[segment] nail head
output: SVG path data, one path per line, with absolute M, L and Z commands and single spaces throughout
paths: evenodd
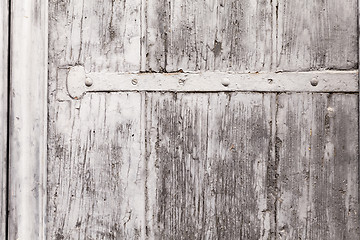
M 319 82 L 318 79 L 314 78 L 310 81 L 310 82 L 312 86 L 317 86 Z
M 138 80 L 136 79 L 132 79 L 131 82 L 133 85 L 137 85 L 138 84 Z
M 85 84 L 88 88 L 89 87 L 93 85 L 93 82 L 91 78 L 86 78 L 85 80 Z
M 223 86 L 227 87 L 228 85 L 229 87 L 230 81 L 228 78 L 225 78 L 221 80 L 223 81 L 221 82 Z

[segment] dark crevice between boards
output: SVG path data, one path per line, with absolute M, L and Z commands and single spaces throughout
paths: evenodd
M 358 99 L 358 109 L 357 113 L 358 117 L 358 177 L 357 175 L 358 181 L 358 208 L 358 212 L 360 212 L 360 168 L 360 0 L 358 0 L 357 3 L 357 11 L 358 15 L 357 19 L 357 23 L 358 51 L 357 67 L 358 73 L 358 82 L 359 86 L 358 93 L 359 94 Z M 360 213 L 358 216 L 358 220 L 360 221 Z
M 310 72 L 331 71 L 336 71 L 341 72 L 356 71 L 359 69 L 357 68 L 351 68 L 347 69 L 343 68 L 335 68 L 329 67 L 331 68 L 309 68 L 294 70 L 286 70 L 266 71 L 258 71 L 238 72 L 225 71 L 223 72 L 228 72 L 234 74 L 255 74 L 284 73 L 301 73 Z M 196 71 L 179 69 L 177 70 L 169 71 L 165 70 L 167 69 L 161 68 L 157 71 L 154 70 L 150 68 L 148 69 L 150 70 L 140 71 L 137 73 L 135 72 L 134 74 L 164 73 L 175 74 L 175 73 L 196 74 L 207 72 L 212 72 L 210 71 Z M 72 66 L 76 66 L 78 65 L 82 66 L 81 64 L 80 63 Z
M 348 68 L 341 68 L 329 67 L 325 68 L 313 67 L 311 68 L 305 68 L 301 69 L 301 68 L 294 70 L 289 69 L 289 70 L 264 71 L 228 71 L 220 71 L 220 73 L 241 74 L 271 74 L 292 73 L 302 73 L 328 71 L 347 72 L 352 71 L 356 71 L 360 70 L 356 67 Z M 215 72 L 206 70 L 205 71 L 193 70 L 188 69 L 186 70 L 180 68 L 176 70 L 168 71 L 163 67 L 162 67 L 157 71 L 156 71 L 151 68 L 147 69 L 148 70 L 143 70 L 132 72 L 130 73 L 132 74 L 178 74 L 182 73 L 187 74 L 199 74 L 204 73 Z M 80 66 L 85 68 L 85 67 L 83 63 L 78 62 L 73 64 L 68 64 L 64 66 L 59 66 L 60 69 L 73 67 Z M 113 72 L 116 73 L 128 73 L 130 72 Z M 88 73 L 87 70 L 86 73 Z
M 279 102 L 278 104 L 279 98 L 279 93 L 276 94 L 275 123 L 275 147 L 274 152 L 275 150 L 274 158 L 275 156 L 274 163 L 274 168 L 275 174 L 274 178 L 275 186 L 275 191 L 274 212 L 274 216 L 275 230 L 274 228 L 275 235 L 275 239 L 279 238 L 278 237 L 278 201 L 280 198 L 279 193 L 280 195 L 279 183 L 278 179 L 279 175 L 280 154 L 280 149 L 282 145 L 282 141 L 278 136 L 278 118 Z
M 145 185 L 144 191 L 145 201 L 144 207 L 146 208 L 144 209 L 145 215 L 145 235 L 146 239 L 148 239 L 150 234 L 150 231 L 153 229 L 148 220 L 149 216 L 148 217 L 150 208 L 149 203 L 149 194 L 148 181 L 149 175 L 148 170 L 149 172 L 149 165 L 148 167 L 149 161 L 149 152 L 151 152 L 147 149 L 149 148 L 149 144 L 148 140 L 150 135 L 149 132 L 147 118 L 148 120 L 148 111 L 147 113 L 148 107 L 149 102 L 148 104 L 149 99 L 147 94 L 146 92 L 140 96 L 145 100 L 143 100 L 144 106 L 142 106 L 143 108 L 143 113 L 141 113 L 141 117 L 145 117 L 143 118 L 145 119 L 140 121 L 145 123 L 143 127 L 145 129 L 144 134 L 144 150 L 145 170 L 145 181 L 144 185 Z
M 274 173 L 275 171 L 274 178 L 274 192 L 275 196 L 274 207 L 274 225 L 275 239 L 279 238 L 278 237 L 278 204 L 279 194 L 280 192 L 278 179 L 279 173 L 280 153 L 280 149 L 282 145 L 282 141 L 278 136 L 278 125 L 279 105 L 279 96 L 281 93 L 277 92 L 275 98 L 275 128 L 274 137 L 273 139 L 275 140 L 274 147 Z
M 280 151 L 282 140 L 278 136 L 278 117 L 279 101 L 279 97 L 280 93 L 276 93 L 271 101 L 271 109 L 273 109 L 271 113 L 271 120 L 269 121 L 270 137 L 268 148 L 268 154 L 266 174 L 266 187 L 268 192 L 267 195 L 267 208 L 265 211 L 269 212 L 270 218 L 270 231 L 271 239 L 277 239 L 278 231 L 278 221 L 277 210 L 279 189 L 278 178 L 280 155 Z

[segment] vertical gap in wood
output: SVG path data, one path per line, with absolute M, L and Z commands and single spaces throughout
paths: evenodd
M 141 18 L 140 29 L 141 33 L 140 44 L 140 72 L 146 72 L 147 68 L 147 55 L 146 51 L 147 39 L 147 9 L 148 5 L 147 4 L 147 0 L 141 0 Z
M 144 188 L 145 202 L 144 206 L 145 206 L 144 212 L 145 224 L 145 235 L 144 239 L 149 239 L 149 230 L 153 230 L 149 223 L 149 196 L 148 183 L 149 165 L 148 167 L 149 161 L 149 157 L 148 144 L 149 136 L 148 131 L 150 131 L 148 128 L 148 118 L 147 114 L 148 104 L 148 94 L 149 93 L 145 92 L 141 94 L 142 102 L 141 100 L 142 108 L 141 114 L 143 126 L 142 124 L 142 129 L 144 132 L 144 145 L 141 147 L 144 147 L 144 150 L 142 151 L 144 154 L 145 174 L 145 183 L 144 181 L 145 186 Z
M 9 220 L 9 185 L 10 161 L 9 162 L 10 156 L 10 94 L 11 94 L 10 90 L 11 78 L 10 80 L 11 72 L 11 0 L 8 0 L 8 25 L 7 32 L 8 36 L 7 37 L 7 132 L 6 155 L 6 181 L 5 214 L 5 240 L 9 239 Z
M 144 126 L 143 124 L 144 132 L 144 144 L 145 166 L 145 239 L 152 239 L 157 235 L 156 229 L 157 231 L 153 214 L 154 214 L 154 205 L 153 192 L 157 182 L 153 182 L 152 176 L 148 174 L 158 174 L 152 171 L 153 167 L 151 159 L 151 144 L 150 140 L 152 135 L 151 134 L 152 123 L 153 113 L 152 107 L 153 107 L 152 99 L 154 98 L 154 94 L 145 91 L 143 94 L 144 99 L 143 102 L 144 109 L 142 114 L 143 118 Z
M 275 135 L 273 139 L 275 140 L 274 146 L 274 150 L 275 152 L 273 156 L 274 156 L 274 161 L 275 167 L 274 165 L 275 171 L 274 178 L 275 182 L 275 186 L 274 187 L 275 191 L 274 212 L 274 231 L 275 235 L 274 239 L 276 240 L 278 237 L 278 201 L 279 197 L 278 196 L 280 191 L 279 186 L 278 180 L 279 172 L 279 165 L 280 159 L 279 154 L 281 143 L 282 140 L 278 137 L 278 121 L 279 101 L 279 94 L 281 93 L 276 93 L 275 98 L 275 130 L 274 135 Z
M 357 3 L 358 14 L 357 21 L 357 25 L 358 45 L 358 85 L 359 89 L 358 100 L 358 142 L 358 203 L 360 203 L 360 0 L 358 0 Z M 358 216 L 359 222 L 360 220 L 360 213 Z M 360 207 L 358 207 L 358 212 L 360 212 Z
M 278 30 L 279 14 L 279 9 L 278 11 L 279 4 L 278 0 L 272 0 L 270 1 L 271 5 L 271 14 L 272 12 L 271 21 L 271 50 L 270 71 L 278 71 L 278 51 L 277 52 L 278 44 L 278 34 L 279 28 Z

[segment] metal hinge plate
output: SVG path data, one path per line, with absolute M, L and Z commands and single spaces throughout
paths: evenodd
M 58 89 L 57 96 L 58 100 L 79 99 L 87 93 L 94 92 L 146 91 L 177 92 L 230 92 L 234 91 L 251 92 L 347 92 L 354 93 L 358 92 L 358 71 L 321 71 L 299 72 L 267 73 L 233 73 L 219 72 L 187 73 L 86 73 L 83 66 L 73 66 L 58 68 Z

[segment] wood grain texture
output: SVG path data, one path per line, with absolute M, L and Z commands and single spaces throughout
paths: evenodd
M 48 178 L 49 203 L 48 210 L 48 238 L 53 239 L 212 239 L 323 239 L 355 239 L 359 238 L 358 215 L 357 116 L 352 113 L 357 110 L 357 96 L 353 94 L 305 94 L 211 93 L 91 93 L 81 100 L 58 102 L 56 118 L 53 123 L 55 138 L 50 140 Z
M 77 64 L 84 65 L 87 71 L 113 72 L 138 71 L 170 72 L 179 70 L 190 71 L 203 71 L 210 70 L 243 72 L 296 71 L 331 69 L 349 70 L 357 68 L 357 19 L 356 0 L 337 1 L 333 0 L 320 1 L 282 0 L 231 1 L 217 0 L 195 1 L 156 0 L 114 1 L 110 0 L 90 2 L 69 0 L 65 1 L 51 0 L 49 4 L 50 8 L 50 45 L 57 54 L 56 58 L 64 64 L 73 65 Z
M 53 120 L 56 114 L 55 110 L 57 105 L 56 99 L 58 68 L 64 66 L 83 65 L 86 72 L 137 72 L 140 68 L 140 40 L 141 30 L 140 26 L 141 8 L 141 0 L 127 1 L 116 1 L 112 0 L 100 1 L 87 1 L 68 0 L 64 1 L 60 0 L 50 0 L 48 5 L 49 7 L 49 84 L 48 88 L 49 100 L 49 118 Z M 54 137 L 53 132 L 53 126 L 50 121 L 49 128 L 50 138 Z
M 48 192 L 49 196 L 47 212 L 48 218 L 47 239 L 143 239 L 145 233 L 144 196 L 143 157 L 141 150 L 145 144 L 140 144 L 140 139 L 145 139 L 138 134 L 145 129 L 140 121 L 142 101 L 139 94 L 96 94 L 87 96 L 79 103 L 68 101 L 60 102 L 56 101 L 56 94 L 58 67 L 72 65 L 83 65 L 86 71 L 109 72 L 127 72 L 138 71 L 140 67 L 140 19 L 141 1 L 71 1 L 50 0 L 49 5 L 49 126 Z
M 49 131 L 47 234 L 48 239 L 293 239 L 300 237 L 310 239 L 358 239 L 360 235 L 358 227 L 357 116 L 356 94 L 309 94 L 211 93 L 89 93 L 77 102 L 73 100 L 56 101 L 58 67 L 78 65 L 84 66 L 86 72 L 135 72 L 144 71 L 167 72 L 183 70 L 192 71 L 272 72 L 278 70 L 355 69 L 357 65 L 356 35 L 354 31 L 356 17 L 353 12 L 356 0 L 337 2 L 330 0 L 311 2 L 276 0 L 238 1 L 208 0 L 204 1 L 114 0 L 99 1 L 51 0 L 49 4 L 50 11 L 49 54 Z
M 48 31 L 47 27 L 48 19 L 48 1 L 31 0 L 24 2 L 20 0 L 12 0 L 11 5 L 11 62 L 10 77 L 11 81 L 10 88 L 10 111 L 9 170 L 9 215 L 8 219 L 9 233 L 8 239 L 45 239 L 45 228 L 46 186 L 47 135 L 47 75 Z
M 140 64 L 140 37 L 141 33 L 140 24 L 140 0 L 124 1 L 107 0 L 105 1 L 87 1 L 69 0 L 65 1 L 51 0 L 49 3 L 49 38 L 50 40 L 49 45 L 59 62 L 63 65 L 72 65 L 79 64 L 84 65 L 87 71 L 138 71 Z
M 60 102 L 57 106 L 54 125 L 55 137 L 49 143 L 48 183 L 47 234 L 47 239 L 144 239 L 145 233 L 145 195 L 144 128 L 141 115 L 142 109 L 142 98 L 140 94 L 118 93 L 120 94 L 92 94 L 77 102 L 73 101 Z
M 0 51 L 2 54 L 0 57 L 0 239 L 5 240 L 6 224 L 6 213 L 7 173 L 7 141 L 8 110 L 8 49 L 8 19 L 9 1 L 0 1 Z
M 147 59 L 147 71 L 177 71 L 181 69 L 186 71 L 207 70 L 217 70 L 224 71 L 228 70 L 245 72 L 266 71 L 270 70 L 272 47 L 271 39 L 272 23 L 272 7 L 269 1 L 263 0 L 247 1 L 239 1 L 235 0 L 227 1 L 219 0 L 197 1 L 188 0 L 184 1 L 148 0 L 147 17 L 147 39 L 146 43 Z
M 274 113 L 275 95 L 226 93 L 202 94 L 155 94 L 148 94 L 147 101 L 147 155 L 148 175 L 146 188 L 148 192 L 148 219 L 150 239 L 268 239 L 271 235 L 271 227 L 274 221 L 273 208 L 275 199 L 271 192 L 273 174 L 267 172 L 273 163 L 273 145 L 272 134 L 274 130 Z
M 276 57 L 273 62 L 277 70 L 296 71 L 322 69 L 357 69 L 358 58 L 357 23 L 357 0 L 351 0 L 340 1 L 334 0 L 315 1 L 309 0 L 275 0 L 276 3 L 274 16 L 274 20 L 278 26 L 274 35 Z
M 357 69 L 357 0 L 339 1 L 335 0 L 315 1 L 291 0 L 280 0 L 268 1 L 262 0 L 230 1 L 218 0 L 196 1 L 176 1 L 150 0 L 148 4 L 147 19 L 147 71 L 177 71 L 181 69 L 186 71 L 209 70 L 250 72 L 263 71 L 301 71 L 325 69 Z
M 277 226 L 278 239 L 359 239 L 360 234 L 358 214 L 359 207 L 358 198 L 358 157 L 357 153 L 358 143 L 358 115 L 357 95 L 333 94 L 281 94 L 278 99 L 277 128 L 277 142 L 278 184 L 277 217 L 278 221 Z

